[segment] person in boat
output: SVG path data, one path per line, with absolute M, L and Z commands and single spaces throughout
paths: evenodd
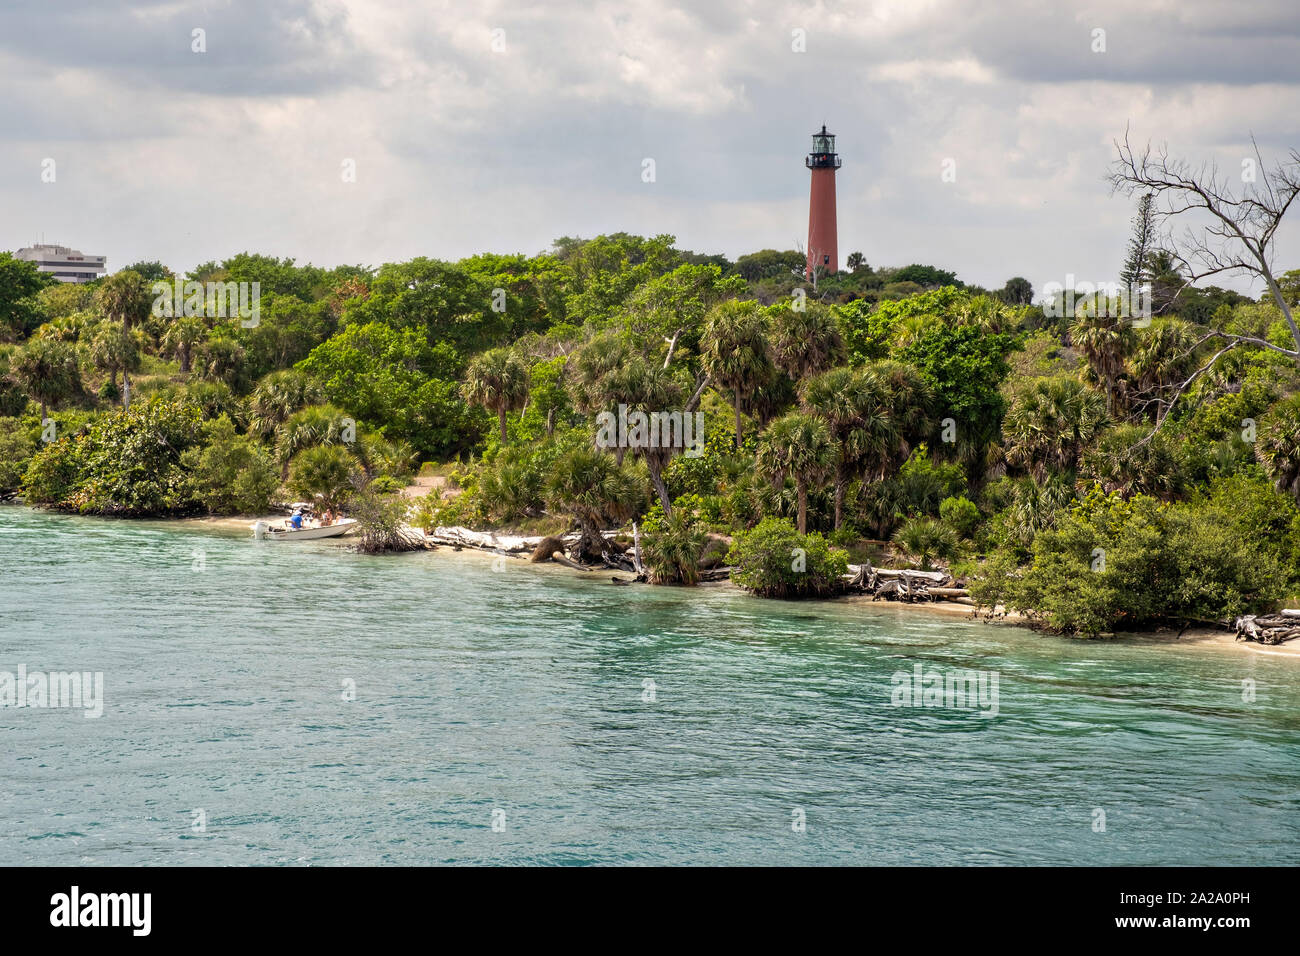
M 328 527 L 334 523 L 335 517 L 332 509 L 326 509 L 324 512 L 320 522 L 320 527 Z
M 303 527 L 303 513 L 301 509 L 295 509 L 289 521 L 290 528 L 293 530 L 301 530 Z

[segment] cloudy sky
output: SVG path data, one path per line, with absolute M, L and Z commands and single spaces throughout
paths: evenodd
M 247 249 L 325 265 L 544 250 L 557 236 L 619 231 L 674 234 L 680 247 L 735 256 L 765 247 L 790 248 L 806 240 L 809 136 L 824 121 L 838 137 L 840 257 L 859 249 L 872 265 L 937 264 L 990 287 L 1017 273 L 1035 282 L 1113 279 L 1121 263 L 1133 204 L 1110 194 L 1103 179 L 1116 136 L 1167 143 L 1173 153 L 1238 171 L 1254 134 L 1267 159 L 1300 144 L 1300 20 L 1291 1 L 1230 3 L 1207 0 L 1107 0 L 1100 2 L 917 0 L 812 3 L 650 0 L 444 3 L 389 0 L 211 0 L 199 2 L 5 0 L 0 19 L 0 250 L 27 245 L 39 236 L 109 257 L 110 268 L 157 257 L 178 270 Z M 1280 266 L 1300 267 L 1300 227 L 1282 235 Z M 655 180 L 642 181 L 645 159 L 654 159 Z M 955 162 L 955 182 L 942 181 L 946 159 Z M 343 181 L 346 161 L 355 163 L 355 182 Z M 51 158 L 56 181 L 41 182 Z

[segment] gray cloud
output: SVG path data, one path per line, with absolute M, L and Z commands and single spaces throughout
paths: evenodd
M 648 0 L 466 5 L 385 2 L 119 3 L 11 3 L 0 14 L 0 62 L 11 88 L 0 102 L 0 248 L 22 245 L 36 233 L 109 255 L 112 264 L 159 257 L 180 268 L 247 248 L 328 264 L 433 255 L 453 258 L 483 250 L 536 252 L 560 235 L 620 230 L 674 233 L 682 246 L 734 255 L 766 246 L 790 247 L 806 229 L 807 173 L 802 163 L 811 132 L 824 121 L 837 133 L 845 165 L 839 174 L 841 251 L 862 250 L 872 264 L 935 263 L 990 286 L 1018 272 L 1036 282 L 1112 277 L 1122 256 L 1131 208 L 1102 184 L 1113 140 L 1131 123 L 1135 139 L 1167 140 L 1177 153 L 1236 166 L 1253 131 L 1267 151 L 1297 144 L 1300 31 L 1284 2 L 1252 4 L 1249 11 L 1196 1 L 1148 14 L 1123 1 L 1062 10 L 1057 4 L 895 0 L 858 4 L 765 2 L 681 5 Z M 208 54 L 189 52 L 190 29 L 207 28 Z M 59 159 L 59 182 L 39 182 L 43 157 Z M 356 160 L 358 181 L 347 185 L 338 175 L 344 159 Z M 1106 29 L 1106 53 L 1091 52 L 1091 30 Z M 807 53 L 791 51 L 793 30 L 805 30 Z M 957 182 L 941 182 L 941 164 L 956 162 Z M 640 179 L 647 156 L 657 164 L 654 184 Z M 504 29 L 505 52 L 490 49 L 493 29 Z M 1300 265 L 1294 229 L 1282 243 Z
M 252 0 L 230 3 L 176 3 L 165 0 L 93 0 L 83 3 L 50 3 L 45 0 L 18 0 L 0 7 L 0 51 L 23 59 L 27 69 L 47 76 L 52 71 L 90 71 L 101 79 L 117 81 L 129 88 L 158 88 L 223 96 L 289 96 L 322 94 L 375 74 L 374 51 L 361 50 L 353 41 L 345 6 L 301 0 L 277 0 L 273 5 Z M 193 50 L 195 29 L 204 30 L 205 53 Z

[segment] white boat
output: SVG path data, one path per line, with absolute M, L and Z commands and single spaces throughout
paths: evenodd
M 288 526 L 287 520 L 278 526 L 265 521 L 257 521 L 251 527 L 257 540 L 310 540 L 344 536 L 356 526 L 358 520 L 350 518 L 341 518 L 331 524 L 323 526 L 305 523 L 301 529 L 294 529 Z

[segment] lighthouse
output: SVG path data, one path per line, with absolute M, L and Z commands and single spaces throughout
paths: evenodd
M 839 267 L 838 258 L 836 213 L 835 175 L 842 161 L 835 151 L 835 135 L 828 133 L 824 124 L 819 133 L 813 133 L 813 150 L 806 158 L 806 165 L 811 171 L 811 176 L 806 274 L 810 280 L 814 278 L 814 270 L 819 268 L 822 275 L 837 272 Z

